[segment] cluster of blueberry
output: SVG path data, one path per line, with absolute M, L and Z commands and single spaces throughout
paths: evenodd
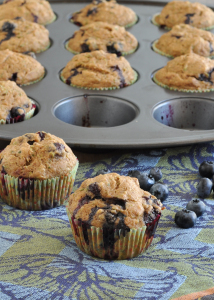
M 162 202 L 167 198 L 169 193 L 167 185 L 159 181 L 162 177 L 162 173 L 160 169 L 156 167 L 154 167 L 150 169 L 149 173 L 141 173 L 140 171 L 136 170 L 132 170 L 128 172 L 128 176 L 132 177 L 136 177 L 138 179 L 140 186 L 140 188 L 144 190 L 149 192 Z
M 161 182 L 157 182 L 162 178 L 162 173 L 160 169 L 156 167 L 155 167 L 151 169 L 150 169 L 149 173 L 141 173 L 140 171 L 136 170 L 132 170 L 128 172 L 128 176 L 137 178 L 139 182 L 140 186 L 140 188 L 144 190 L 149 192 L 162 202 L 167 198 L 169 193 L 167 185 Z M 104 170 L 100 170 L 96 173 L 96 177 L 97 176 L 101 174 L 105 174 L 111 172 L 107 169 L 102 169 Z
M 180 227 L 185 228 L 189 228 L 194 226 L 196 222 L 197 217 L 201 216 L 206 210 L 206 206 L 204 202 L 198 199 L 194 199 L 187 203 L 186 207 L 187 208 L 177 212 L 175 216 L 175 223 Z M 200 164 L 199 169 L 199 173 L 202 177 L 199 182 L 197 186 L 197 193 L 198 197 L 203 198 L 205 198 L 209 196 L 213 188 L 214 172 L 214 162 L 208 161 L 204 161 Z

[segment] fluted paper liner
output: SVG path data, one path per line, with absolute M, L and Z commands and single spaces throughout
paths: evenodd
M 62 204 L 68 197 L 71 194 L 76 174 L 77 169 L 79 164 L 78 161 L 68 176 L 57 177 L 49 179 L 44 180 L 30 179 L 18 178 L 11 176 L 7 174 L 1 173 L 0 188 L 0 195 L 4 202 L 13 207 L 25 210 L 41 210 L 53 208 Z
M 104 259 L 110 260 L 115 259 L 121 260 L 126 259 L 133 258 L 146 251 L 150 245 L 153 239 L 154 233 L 159 221 L 160 215 L 157 215 L 155 220 L 139 229 L 130 229 L 130 231 L 122 229 L 114 229 L 113 247 L 104 247 L 104 239 L 103 228 L 92 226 L 87 226 L 86 223 L 79 220 L 73 218 L 69 210 L 67 204 L 66 208 L 74 239 L 77 245 L 81 250 L 89 255 Z M 108 238 L 112 240 L 112 232 L 109 232 Z

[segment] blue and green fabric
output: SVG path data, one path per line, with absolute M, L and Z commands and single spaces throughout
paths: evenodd
M 190 146 L 162 149 L 146 149 L 130 152 L 92 163 L 80 163 L 75 184 L 75 190 L 85 178 L 94 177 L 97 171 L 107 167 L 110 171 L 125 175 L 131 170 L 137 169 L 142 172 L 148 171 L 151 167 L 156 166 L 162 170 L 163 176 L 162 181 L 168 185 L 170 193 L 164 204 L 166 208 L 163 212 L 151 246 L 145 253 L 133 259 L 118 261 L 107 261 L 91 257 L 84 253 L 76 246 L 64 205 L 60 207 L 44 211 L 24 211 L 9 207 L 0 199 L 0 300 L 16 299 L 43 300 L 49 299 L 60 300 L 94 300 L 98 299 L 127 300 L 131 299 L 158 300 L 178 299 L 176 300 L 214 299 L 214 215 L 214 204 L 213 193 L 204 201 L 208 207 L 205 214 L 197 219 L 196 225 L 189 229 L 178 228 L 174 221 L 175 212 L 186 207 L 187 202 L 196 197 L 196 187 L 200 177 L 198 170 L 200 163 L 205 160 L 214 160 L 214 143 L 204 143 Z

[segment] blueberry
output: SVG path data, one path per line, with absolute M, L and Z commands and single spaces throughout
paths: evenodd
M 141 173 L 138 177 L 139 182 L 140 186 L 140 188 L 146 191 L 149 191 L 152 186 L 153 185 L 155 184 L 155 180 L 154 177 L 146 173 Z
M 152 186 L 150 190 L 150 193 L 153 195 L 162 202 L 167 198 L 169 193 L 167 185 L 166 185 L 162 183 L 156 183 L 153 185 Z
M 202 177 L 212 178 L 212 175 L 214 175 L 214 162 L 210 161 L 204 161 L 200 164 L 199 168 L 199 172 Z
M 95 176 L 102 175 L 109 173 L 110 173 L 110 170 L 106 168 L 103 169 L 98 171 L 97 172 Z
M 202 215 L 206 210 L 206 206 L 204 202 L 198 199 L 193 199 L 187 203 L 186 208 L 187 209 L 195 212 L 197 216 L 198 217 Z
M 11 117 L 14 118 L 22 115 L 26 113 L 25 112 L 24 108 L 18 107 L 19 106 L 15 107 L 11 107 L 13 108 L 10 110 Z
M 141 174 L 141 172 L 137 170 L 130 170 L 127 175 L 131 177 L 134 177 L 138 178 Z
M 194 226 L 196 222 L 197 218 L 196 212 L 185 209 L 181 209 L 183 210 L 176 212 L 175 217 L 175 222 L 179 227 L 184 228 L 190 228 Z
M 210 195 L 212 188 L 213 185 L 211 180 L 208 178 L 202 178 L 199 182 L 197 186 L 197 195 L 201 198 L 205 198 Z
M 13 28 L 14 30 L 16 26 L 12 23 L 8 22 L 4 22 L 4 23 L 1 30 L 5 32 L 8 32 L 13 30 Z
M 156 182 L 157 181 L 158 181 L 162 178 L 162 174 L 161 170 L 157 167 L 153 167 L 152 169 L 151 167 L 149 174 L 153 176 Z

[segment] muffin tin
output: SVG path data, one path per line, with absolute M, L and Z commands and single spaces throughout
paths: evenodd
M 131 86 L 116 90 L 99 91 L 79 89 L 64 84 L 59 77 L 60 71 L 74 55 L 64 48 L 65 42 L 79 27 L 68 21 L 72 14 L 88 4 L 88 2 L 64 2 L 50 1 L 53 10 L 58 17 L 54 23 L 47 25 L 49 31 L 52 44 L 48 50 L 37 55 L 37 59 L 46 69 L 46 77 L 39 82 L 29 86 L 22 86 L 28 96 L 36 102 L 38 107 L 36 115 L 29 120 L 15 124 L 0 125 L 0 143 L 8 143 L 12 138 L 30 132 L 45 131 L 63 138 L 69 146 L 74 147 L 91 149 L 98 148 L 138 148 L 183 145 L 214 140 L 214 123 L 213 119 L 214 105 L 214 92 L 206 93 L 186 93 L 167 90 L 155 84 L 152 79 L 152 74 L 167 63 L 170 59 L 154 52 L 151 47 L 152 42 L 161 36 L 165 31 L 152 24 L 151 19 L 154 14 L 161 11 L 166 2 L 158 1 L 125 1 L 120 3 L 133 9 L 139 17 L 138 23 L 128 29 L 139 40 L 139 47 L 136 52 L 125 57 L 139 74 L 138 81 Z M 209 1 L 201 1 L 201 3 L 212 6 Z

